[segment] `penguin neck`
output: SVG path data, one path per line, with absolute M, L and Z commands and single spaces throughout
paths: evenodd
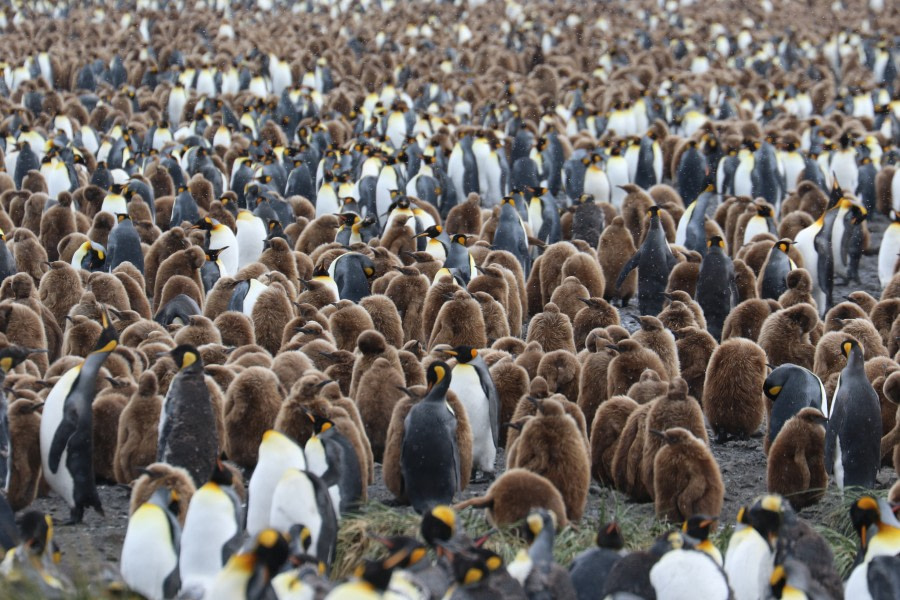
M 864 358 L 861 351 L 857 348 L 853 348 L 849 355 L 845 370 L 855 372 L 864 372 L 865 367 Z
M 529 549 L 528 554 L 531 559 L 535 562 L 553 562 L 552 553 L 555 535 L 554 531 L 546 526 L 537 536 Z
M 434 385 L 431 390 L 427 393 L 423 399 L 423 401 L 445 401 L 447 393 L 449 389 L 450 379 L 446 377 Z
M 96 384 L 96 376 L 110 352 L 91 352 L 82 364 L 78 379 L 77 387 L 82 393 L 82 398 L 86 399 L 88 404 L 92 403 Z

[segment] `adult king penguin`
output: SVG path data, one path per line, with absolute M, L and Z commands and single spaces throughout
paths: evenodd
M 171 382 L 164 402 L 159 424 L 159 435 L 157 461 L 184 468 L 192 477 L 195 484 L 207 481 L 213 471 L 218 451 L 217 426 L 208 390 L 204 378 L 203 363 L 197 348 L 183 343 L 169 352 L 179 370 Z
M 429 364 L 427 372 L 427 393 L 410 411 L 405 420 L 401 458 L 401 468 L 406 495 L 416 512 L 421 514 L 438 504 L 449 504 L 460 487 L 460 460 L 456 434 L 457 419 L 446 399 L 451 381 L 451 372 L 448 365 L 440 360 Z
M 459 346 L 443 352 L 456 358 L 457 362 L 452 371 L 452 379 L 449 389 L 455 393 L 466 409 L 473 435 L 473 458 L 476 468 L 486 476 L 492 477 L 494 472 L 494 462 L 499 440 L 499 397 L 485 360 L 476 349 L 469 346 Z
M 636 253 L 632 256 L 622 269 L 616 282 L 616 289 L 620 288 L 628 275 L 634 268 L 638 268 L 638 302 L 641 315 L 655 315 L 661 312 L 669 274 L 677 262 L 668 245 L 660 220 L 659 213 L 660 207 L 655 205 L 649 208 L 650 224 L 643 243 Z
M 720 236 L 713 236 L 708 243 L 708 251 L 701 264 L 696 287 L 695 299 L 702 309 L 707 322 L 707 330 L 717 341 L 721 339 L 722 329 L 725 321 L 734 306 L 739 303 L 739 297 L 735 279 L 734 267 L 731 259 L 725 252 L 725 244 Z
M 92 403 L 94 398 L 96 377 L 107 357 L 118 346 L 118 333 L 111 323 L 107 312 L 104 308 L 101 313 L 102 330 L 95 347 L 85 360 L 70 369 L 58 379 L 45 401 L 40 430 L 40 442 L 42 465 L 44 476 L 51 488 L 65 499 L 71 510 L 69 523 L 74 524 L 82 521 L 85 508 L 92 507 L 103 516 L 101 503 L 95 484 L 93 457 L 93 424 Z
M 877 473 L 880 463 L 880 438 L 872 432 L 881 432 L 881 411 L 878 396 L 866 376 L 863 350 L 855 339 L 849 338 L 842 343 L 841 350 L 847 360 L 847 365 L 840 374 L 831 405 L 826 433 L 825 448 L 826 469 L 841 490 L 848 486 L 859 486 L 869 489 L 875 487 Z
M 122 548 L 120 570 L 123 578 L 128 587 L 151 600 L 163 600 L 174 599 L 181 586 L 178 566 L 181 529 L 173 513 L 177 511 L 178 497 L 176 492 L 162 486 L 130 516 Z

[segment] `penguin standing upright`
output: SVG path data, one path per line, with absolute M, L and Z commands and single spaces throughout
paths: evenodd
M 17 265 L 14 256 L 7 245 L 6 234 L 0 229 L 0 283 L 7 278 L 17 273 Z
M 374 263 L 368 256 L 354 252 L 350 252 L 341 255 L 331 262 L 328 268 L 328 272 L 337 286 L 340 299 L 358 302 L 363 298 L 370 295 L 370 287 L 368 279 L 374 275 L 375 271 Z
M 240 260 L 240 250 L 237 239 L 233 231 L 227 226 L 210 217 L 207 217 L 198 221 L 193 225 L 191 229 L 200 229 L 209 233 L 204 247 L 209 250 L 220 250 L 219 257 L 223 264 L 228 275 L 233 275 L 238 272 Z
M 763 391 L 766 396 L 773 404 L 768 418 L 767 443 L 772 444 L 786 421 L 805 408 L 810 407 L 818 409 L 824 414 L 828 415 L 828 408 L 825 388 L 818 376 L 806 368 L 793 364 L 787 363 L 776 367 L 766 378 Z
M 329 488 L 336 515 L 340 516 L 357 506 L 363 497 L 363 481 L 358 457 L 351 441 L 335 428 L 331 420 L 316 414 L 308 414 L 313 424 L 313 433 L 307 441 L 304 451 L 308 470 L 321 478 Z
M 318 476 L 309 471 L 290 468 L 286 470 L 282 475 L 272 494 L 269 520 L 273 529 L 281 531 L 288 531 L 296 525 L 304 525 L 309 529 L 314 556 L 318 562 L 330 567 L 334 560 L 337 546 L 337 513 L 328 490 L 327 484 Z
M 734 267 L 731 259 L 724 251 L 725 244 L 720 236 L 713 236 L 708 243 L 708 251 L 701 264 L 696 286 L 695 299 L 700 306 L 707 321 L 707 330 L 717 341 L 721 340 L 722 329 L 725 321 L 733 308 L 739 301 L 739 297 L 735 279 Z
M 119 213 L 117 217 L 117 223 L 110 232 L 107 243 L 107 258 L 104 266 L 111 272 L 121 263 L 128 262 L 135 266 L 140 272 L 144 273 L 144 257 L 142 249 L 140 236 L 134 226 L 130 217 L 126 214 Z
M 859 486 L 869 489 L 873 488 L 880 463 L 880 438 L 872 435 L 872 431 L 881 431 L 881 411 L 878 396 L 866 376 L 863 350 L 855 339 L 849 338 L 841 344 L 842 352 L 847 359 L 847 364 L 839 376 L 828 416 L 825 445 L 826 468 L 841 490 L 848 486 Z
M 240 499 L 234 489 L 233 473 L 218 461 L 210 479 L 191 496 L 181 536 L 181 546 L 179 554 L 179 570 L 182 588 L 187 592 L 196 586 L 205 590 L 232 555 L 239 549 L 243 528 L 243 511 Z
M 449 269 L 457 269 L 456 273 L 460 276 L 466 286 L 471 279 L 475 270 L 475 262 L 466 245 L 469 236 L 462 234 L 455 234 L 451 236 L 451 243 L 443 267 Z
M 183 343 L 169 352 L 179 370 L 171 382 L 163 404 L 159 427 L 159 437 L 156 461 L 183 468 L 191 475 L 195 483 L 207 481 L 215 465 L 219 445 L 216 420 L 204 376 L 203 363 L 197 348 Z
M 709 168 L 705 157 L 699 148 L 696 140 L 689 140 L 686 148 L 683 152 L 676 170 L 676 187 L 685 204 L 689 204 L 697 199 L 706 187 L 708 178 L 708 172 Z
M 900 214 L 896 211 L 892 210 L 890 214 L 891 218 L 891 222 L 885 231 L 881 243 L 878 256 L 878 274 L 880 283 L 883 288 L 887 287 L 891 280 L 894 274 L 894 267 L 900 254 Z
M 181 588 L 181 581 L 179 573 L 179 554 L 181 529 L 174 515 L 178 509 L 178 493 L 165 487 L 159 487 L 149 501 L 141 505 L 130 517 L 123 544 L 120 565 L 121 576 L 128 587 L 151 600 L 165 600 L 174 599 Z
M 94 349 L 85 360 L 65 372 L 57 381 L 45 401 L 41 422 L 40 441 L 43 475 L 50 487 L 65 499 L 71 510 L 70 523 L 78 523 L 82 521 L 85 508 L 92 507 L 102 515 L 103 511 L 95 482 L 93 460 L 93 416 L 91 407 L 94 397 L 97 374 L 108 356 L 118 346 L 118 333 L 111 323 L 107 311 L 103 308 L 100 322 L 102 330 Z
M 429 364 L 426 376 L 428 392 L 410 411 L 405 419 L 401 456 L 401 471 L 406 495 L 416 512 L 423 513 L 437 504 L 449 504 L 460 487 L 460 459 L 456 433 L 457 419 L 446 399 L 451 381 L 451 372 L 448 365 L 440 360 Z
M 669 274 L 677 262 L 668 245 L 660 220 L 659 213 L 660 207 L 655 205 L 649 208 L 650 223 L 644 241 L 641 246 L 623 267 L 616 282 L 616 289 L 620 288 L 631 270 L 638 267 L 638 294 L 639 308 L 641 315 L 657 315 L 662 309 Z
M 705 257 L 707 250 L 707 245 L 705 225 L 707 210 L 711 202 L 715 201 L 717 197 L 713 185 L 709 184 L 696 200 L 688 205 L 676 228 L 675 239 L 675 244 L 683 246 L 689 250 L 698 252 Z
M 275 430 L 268 430 L 263 435 L 259 451 L 259 459 L 248 484 L 249 499 L 247 507 L 247 533 L 252 536 L 259 534 L 269 526 L 271 509 L 272 495 L 285 471 L 292 468 L 302 470 L 307 467 L 303 449 L 287 436 Z
M 446 260 L 448 250 L 451 242 L 450 238 L 441 225 L 432 225 L 415 236 L 417 239 L 427 238 L 426 244 L 424 250 L 426 252 L 442 263 Z M 417 246 L 421 250 L 421 246 Z
M 591 248 L 596 248 L 599 242 L 600 236 L 604 228 L 605 214 L 601 207 L 596 204 L 593 196 L 584 194 L 578 198 L 578 203 L 571 210 L 573 211 L 572 226 L 572 240 L 579 239 L 585 241 Z
M 788 254 L 792 242 L 787 239 L 781 239 L 773 246 L 764 265 L 760 274 L 758 285 L 760 298 L 777 300 L 787 289 L 787 276 L 789 272 L 796 268 L 795 264 Z
M 493 245 L 495 249 L 508 251 L 516 257 L 521 265 L 526 278 L 530 272 L 531 261 L 525 227 L 521 217 L 516 207 L 516 200 L 514 196 L 505 196 L 501 202 L 500 218 L 494 236 Z
M 34 349 L 24 348 L 20 346 L 10 345 L 0 350 L 0 456 L 6 456 L 5 460 L 0 461 L 0 487 L 7 491 L 9 487 L 9 478 L 12 471 L 14 449 L 10 441 L 9 418 L 8 413 L 9 405 L 7 393 L 3 388 L 4 381 L 9 372 L 24 361 L 31 354 L 47 351 L 43 349 Z
M 459 346 L 443 352 L 456 358 L 457 362 L 452 371 L 452 377 L 449 389 L 455 393 L 465 408 L 472 432 L 473 440 L 473 461 L 476 468 L 486 476 L 492 477 L 494 472 L 494 463 L 499 440 L 499 397 L 487 365 L 478 350 L 469 346 Z

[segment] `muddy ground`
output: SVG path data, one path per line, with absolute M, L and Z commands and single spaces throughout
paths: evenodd
M 82 525 L 56 528 L 56 538 L 63 552 L 63 561 L 72 574 L 83 577 L 87 573 L 92 580 L 105 580 L 114 575 L 127 525 L 130 493 L 128 487 L 103 485 L 99 489 L 105 512 L 105 517 L 89 511 Z M 766 491 L 766 460 L 762 448 L 762 429 L 757 436 L 745 441 L 732 441 L 724 445 L 712 444 L 713 453 L 719 464 L 725 482 L 726 494 L 720 523 L 727 524 L 733 522 L 739 508 Z M 582 527 L 594 528 L 601 512 L 606 513 L 615 505 L 627 502 L 625 496 L 594 484 L 591 489 L 588 508 L 581 523 Z M 835 298 L 838 302 L 847 294 L 860 288 L 878 298 L 881 292 L 877 274 L 877 253 L 862 257 L 860 272 L 861 285 L 835 286 Z M 35 501 L 31 507 L 51 513 L 55 522 L 61 522 L 68 518 L 68 509 L 57 495 Z M 380 468 L 377 468 L 377 482 L 369 488 L 369 499 L 391 505 L 393 497 L 381 481 Z M 876 250 L 887 223 L 885 217 L 877 216 L 869 224 L 872 235 L 871 247 Z M 622 310 L 622 324 L 631 330 L 637 329 L 636 306 Z M 892 468 L 883 468 L 878 475 L 878 488 L 889 488 L 896 476 Z M 484 493 L 489 484 L 471 484 L 456 500 L 461 500 Z M 804 510 L 801 515 L 817 523 L 822 517 L 822 510 L 814 506 Z M 633 507 L 641 514 L 653 515 L 652 503 Z M 503 470 L 504 458 L 501 452 L 498 456 L 498 474 Z M 397 506 L 397 510 L 412 510 L 407 507 Z

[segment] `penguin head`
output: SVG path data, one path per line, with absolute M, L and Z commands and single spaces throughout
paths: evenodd
M 441 235 L 443 231 L 442 226 L 438 225 L 432 225 L 427 228 L 420 233 L 414 236 L 416 238 L 426 237 L 434 239 Z
M 218 260 L 218 258 L 221 253 L 229 248 L 228 245 L 220 248 L 214 249 L 207 249 L 205 252 L 206 260 L 210 262 L 214 262 Z
M 306 412 L 307 416 L 313 425 L 314 435 L 320 435 L 327 431 L 331 430 L 334 426 L 334 422 L 326 417 L 314 412 Z M 320 389 L 333 381 L 331 380 L 327 379 L 317 384 L 317 388 Z
M 19 528 L 20 536 L 23 541 L 23 545 L 30 553 L 38 557 L 48 551 L 54 551 L 53 536 L 53 522 L 51 516 L 36 510 L 29 510 L 21 518 L 19 522 Z M 54 555 L 54 560 L 58 563 L 58 557 Z
M 710 534 L 715 528 L 717 521 L 716 519 L 707 515 L 698 514 L 692 516 L 683 523 L 682 532 L 694 539 L 700 541 L 707 540 Z
M 232 486 L 234 482 L 234 475 L 232 471 L 225 466 L 221 456 L 217 458 L 210 476 L 210 481 L 220 486 Z
M 440 361 L 433 361 L 428 367 L 426 374 L 427 391 L 430 392 L 436 388 L 442 390 L 449 388 L 450 376 L 451 371 L 447 363 Z
M 114 326 L 112 325 L 108 310 L 102 307 L 100 317 L 100 323 L 103 328 L 92 353 L 109 353 L 116 349 L 118 342 L 118 333 Z
M 775 243 L 775 248 L 786 254 L 789 252 L 790 246 L 794 243 L 790 240 L 786 239 L 782 239 Z
M 480 557 L 475 555 L 463 552 L 454 552 L 452 555 L 452 564 L 454 579 L 459 585 L 466 586 L 473 586 L 483 581 L 488 576 L 488 567 Z
M 766 218 L 772 217 L 773 213 L 771 208 L 767 205 L 757 205 L 757 215 L 761 217 Z
M 841 351 L 843 355 L 847 358 L 849 358 L 851 353 L 854 349 L 854 348 L 859 349 L 859 342 L 852 338 L 847 338 L 842 342 L 841 347 Z
M 724 249 L 725 247 L 725 242 L 721 236 L 716 235 L 709 238 L 707 242 L 707 247 L 710 248 L 716 247 Z
M 313 561 L 318 562 L 309 552 L 312 545 L 312 536 L 311 532 L 307 526 L 300 524 L 294 524 L 288 532 L 290 553 L 290 561 L 294 567 L 298 567 L 305 563 Z
M 201 357 L 196 347 L 189 344 L 182 344 L 173 349 L 168 353 L 172 358 L 180 371 L 193 367 L 193 370 L 202 370 L 203 366 Z
M 578 199 L 578 203 L 581 204 L 593 204 L 595 199 L 593 195 L 589 194 L 582 194 Z
M 467 363 L 475 359 L 478 355 L 478 351 L 476 348 L 469 346 L 457 346 L 453 348 L 445 350 L 442 352 L 456 358 L 459 363 Z
M 180 497 L 176 490 L 164 485 L 156 489 L 149 500 L 149 502 L 158 506 L 173 515 L 179 514 L 179 505 Z
M 777 565 L 773 570 L 770 579 L 770 584 L 772 596 L 775 598 L 782 598 L 787 586 L 787 574 L 783 565 Z
M 598 547 L 618 551 L 624 548 L 624 539 L 620 527 L 617 522 L 613 521 L 602 525 L 598 530 L 595 540 Z
M 257 535 L 252 553 L 254 558 L 253 563 L 253 574 L 248 585 L 248 597 L 250 597 L 250 590 L 264 590 L 271 578 L 275 576 L 287 560 L 290 552 L 289 543 L 284 535 L 273 529 L 265 529 Z
M 749 509 L 749 522 L 766 541 L 774 548 L 783 519 L 783 514 L 786 509 L 783 498 L 777 494 L 767 494 L 758 499 Z
M 356 224 L 360 222 L 360 217 L 356 213 L 350 212 L 346 212 L 338 215 L 339 222 L 342 227 L 351 227 Z
M 362 565 L 358 566 L 354 574 L 357 577 L 374 589 L 382 592 L 386 591 L 389 586 L 395 564 L 389 559 L 379 560 L 371 560 L 367 559 Z
M 26 348 L 21 346 L 11 345 L 0 350 L 0 370 L 7 373 L 26 360 L 29 355 L 39 353 L 46 353 L 47 349 L 34 349 Z
M 389 551 L 389 555 L 385 560 L 400 568 L 407 568 L 420 562 L 426 555 L 426 548 L 418 539 L 408 536 L 394 536 L 386 537 L 369 534 L 369 537 L 382 544 Z
M 190 227 L 191 230 L 201 229 L 206 231 L 210 231 L 219 223 L 215 220 L 210 217 L 206 217 L 199 220 Z
M 860 539 L 861 549 L 866 550 L 869 540 L 869 533 L 872 527 L 877 526 L 879 520 L 879 506 L 877 500 L 871 496 L 862 496 L 851 505 L 850 510 L 850 514 L 851 522 Z
M 451 236 L 451 241 L 463 246 L 467 245 L 468 236 L 465 234 L 458 233 Z
M 557 525 L 557 518 L 553 510 L 541 509 L 534 510 L 525 518 L 525 532 L 526 538 L 530 544 L 546 530 L 554 533 Z
M 660 207 L 658 205 L 654 205 L 649 207 L 646 214 L 652 218 L 658 218 L 659 216 Z
M 430 545 L 435 546 L 438 541 L 448 541 L 455 535 L 457 527 L 457 519 L 456 512 L 450 507 L 446 505 L 437 505 L 423 515 L 420 530 L 423 539 Z

